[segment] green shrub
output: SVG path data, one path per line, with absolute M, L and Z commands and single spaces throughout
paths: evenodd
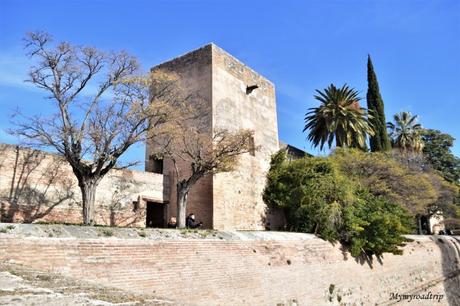
M 376 196 L 351 176 L 345 176 L 338 161 L 333 158 L 306 158 L 286 162 L 282 151 L 273 156 L 264 194 L 264 199 L 268 204 L 281 208 L 285 211 L 289 230 L 313 233 L 324 239 L 332 242 L 340 241 L 349 247 L 353 257 L 364 253 L 368 255 L 375 254 L 379 255 L 385 252 L 400 253 L 398 247 L 404 243 L 405 239 L 402 235 L 410 232 L 412 219 L 403 207 L 382 197 Z
M 380 255 L 386 252 L 397 254 L 403 253 L 398 247 L 403 245 L 407 240 L 403 235 L 411 232 L 414 226 L 414 219 L 407 212 L 404 208 L 397 204 L 390 202 L 383 197 L 377 197 L 366 191 L 359 192 L 358 200 L 352 205 L 347 206 L 344 211 L 344 227 L 342 230 L 342 242 L 349 246 L 350 253 L 354 256 L 358 256 L 363 253 L 367 255 Z
M 426 213 L 426 207 L 435 202 L 438 195 L 436 189 L 430 181 L 428 173 L 413 170 L 393 158 L 391 154 L 377 152 L 369 153 L 358 150 L 339 148 L 329 157 L 334 160 L 339 167 L 341 172 L 364 188 L 368 189 L 372 194 L 383 196 L 391 202 L 397 203 L 403 206 L 413 214 L 422 213 Z
M 325 158 L 306 158 L 283 163 L 282 155 L 278 154 L 273 159 L 271 170 L 268 175 L 268 182 L 264 194 L 264 198 L 267 203 L 284 209 L 290 230 L 313 233 L 327 240 L 334 241 L 339 239 L 339 230 L 342 225 L 342 208 L 354 200 L 352 184 L 341 175 L 332 161 Z
M 14 225 L 7 225 L 7 226 L 0 228 L 0 233 L 7 233 L 12 230 L 16 228 L 15 227 Z
M 113 236 L 113 231 L 111 229 L 105 228 L 101 230 L 101 232 L 104 236 L 108 237 Z

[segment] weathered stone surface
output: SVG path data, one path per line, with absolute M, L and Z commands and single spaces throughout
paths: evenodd
M 149 235 L 126 238 L 116 232 L 135 231 L 134 229 L 115 229 L 112 237 L 85 235 L 86 230 L 92 231 L 92 227 L 75 227 L 71 231 L 64 230 L 57 237 L 35 237 L 32 231 L 21 229 L 29 227 L 42 227 L 37 232 L 45 232 L 47 225 L 16 225 L 7 233 L 0 233 L 0 261 L 11 261 L 43 271 L 53 271 L 69 276 L 140 293 L 153 294 L 187 304 L 198 305 L 297 305 L 392 305 L 398 300 L 391 300 L 392 294 L 411 294 L 415 296 L 423 294 L 442 295 L 438 303 L 437 299 L 404 301 L 402 305 L 459 305 L 460 295 L 459 237 L 437 236 L 410 236 L 414 241 L 407 244 L 402 256 L 386 254 L 381 258 L 370 261 L 356 260 L 341 250 L 340 245 L 333 245 L 309 234 L 266 232 L 217 232 L 195 231 L 195 236 L 182 237 L 187 233 L 177 230 L 145 230 Z M 167 232 L 170 236 L 165 238 Z
M 178 75 L 181 87 L 185 93 L 191 94 L 200 98 L 201 103 L 207 103 L 211 106 L 212 96 L 212 57 L 211 46 L 208 45 L 167 62 L 161 64 L 151 69 L 161 69 L 167 71 L 172 71 Z M 205 228 L 212 228 L 213 209 L 212 200 L 212 177 L 209 176 L 202 179 L 193 187 L 188 196 L 188 202 L 187 213 L 193 212 L 203 224 Z M 170 176 L 171 191 L 169 197 L 169 204 L 167 204 L 167 219 L 177 214 L 176 199 L 177 192 L 176 185 L 176 180 L 174 174 L 174 166 L 170 160 L 164 160 L 163 174 Z M 152 171 L 151 159 L 149 157 L 156 152 L 154 143 L 147 141 L 146 158 L 146 171 Z M 183 173 L 189 172 L 190 165 L 179 160 L 178 167 Z M 210 137 L 212 131 L 211 112 L 209 115 L 208 125 L 203 127 L 208 132 Z
M 210 110 L 204 130 L 210 137 L 219 130 L 236 131 L 240 129 L 254 130 L 254 144 L 259 150 L 241 156 L 239 165 L 235 171 L 206 177 L 193 186 L 188 198 L 188 213 L 193 212 L 206 228 L 260 230 L 266 227 L 268 218 L 277 219 L 267 215 L 267 208 L 262 199 L 262 195 L 271 154 L 278 150 L 278 143 L 275 92 L 273 84 L 215 45 L 211 44 L 159 65 L 152 69 L 165 69 L 178 73 L 183 91 L 207 102 Z M 1 221 L 30 222 L 39 221 L 81 223 L 81 194 L 69 165 L 56 155 L 28 149 L 19 149 L 10 145 L 0 145 L 0 183 Z M 164 225 L 170 217 L 176 216 L 176 187 L 172 162 L 168 160 L 164 161 L 163 175 L 153 173 L 152 155 L 155 151 L 154 145 L 148 142 L 146 152 L 146 172 L 112 170 L 101 182 L 97 190 L 97 223 L 124 226 L 146 226 L 146 201 L 164 203 Z M 178 168 L 187 170 L 190 166 L 183 161 Z
M 213 223 L 215 229 L 234 229 L 261 230 L 265 228 L 266 214 L 266 206 L 262 198 L 266 175 L 269 169 L 270 157 L 279 149 L 275 97 L 275 90 L 272 83 L 215 45 L 212 45 L 213 59 L 213 131 L 225 129 L 232 131 L 240 129 L 249 129 L 254 131 L 254 145 L 260 149 L 255 151 L 254 155 L 248 154 L 241 156 L 238 168 L 234 172 L 215 174 L 213 180 L 213 200 L 214 214 Z M 259 86 L 249 94 L 246 89 L 251 86 Z
M 210 137 L 219 130 L 236 131 L 240 129 L 250 129 L 254 131 L 254 146 L 261 148 L 252 155 L 248 153 L 241 156 L 239 165 L 236 170 L 230 173 L 222 173 L 205 178 L 192 188 L 188 201 L 188 213 L 193 212 L 206 228 L 223 229 L 265 229 L 266 207 L 262 199 L 262 192 L 265 185 L 265 178 L 269 167 L 270 155 L 279 150 L 275 98 L 275 92 L 273 84 L 233 57 L 215 45 L 210 44 L 172 60 L 157 66 L 151 69 L 162 69 L 175 72 L 179 75 L 181 86 L 187 94 L 196 95 L 205 100 L 210 106 L 211 112 L 208 125 Z M 168 217 L 175 216 L 176 209 L 175 205 L 176 193 L 174 186 L 171 193 Z M 172 175 L 172 163 L 165 160 L 164 173 Z M 147 159 L 155 151 L 154 144 L 148 144 L 146 153 Z M 250 94 L 246 88 L 254 85 L 258 86 Z M 183 170 L 190 166 L 183 163 L 178 166 Z M 147 164 L 146 170 L 150 171 L 151 165 Z
M 6 222 L 34 222 L 39 221 L 73 223 L 82 223 L 81 202 L 81 194 L 75 177 L 70 167 L 65 160 L 56 155 L 40 151 L 17 147 L 12 145 L 0 144 L 0 205 L 1 221 Z M 98 187 L 96 197 L 96 220 L 98 224 L 132 226 L 145 226 L 145 200 L 164 202 L 164 192 L 168 192 L 167 178 L 165 182 L 163 175 L 138 171 L 114 169 L 105 176 Z
M 102 286 L 94 283 L 77 280 L 60 275 L 56 273 L 41 271 L 9 262 L 0 262 L 0 305 L 11 305 L 25 306 L 40 305 L 53 306 L 74 305 L 89 306 L 134 305 L 138 306 L 143 305 L 179 305 L 164 299 L 159 299 L 153 296 L 134 294 L 120 289 Z

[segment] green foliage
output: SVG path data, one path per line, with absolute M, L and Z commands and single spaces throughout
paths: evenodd
M 413 214 L 422 213 L 426 213 L 426 207 L 436 202 L 438 194 L 430 179 L 429 174 L 418 171 L 412 170 L 407 166 L 397 161 L 389 154 L 376 152 L 371 154 L 357 150 L 345 150 L 337 149 L 331 157 L 335 160 L 344 174 L 349 178 L 357 182 L 360 186 L 369 190 L 373 195 L 385 197 L 388 201 L 400 204 Z
M 393 147 L 398 148 L 404 152 L 409 152 L 420 153 L 424 147 L 424 143 L 421 136 L 422 129 L 421 125 L 417 123 L 418 117 L 417 115 L 413 116 L 410 112 L 401 112 L 394 115 L 394 123 L 390 122 L 387 123 L 387 126 L 390 131 L 390 136 Z
M 440 132 L 439 130 L 425 129 L 420 133 L 425 144 L 423 151 L 425 157 L 434 169 L 438 170 L 444 178 L 450 182 L 456 183 L 460 183 L 460 158 L 453 155 L 451 150 L 455 139 L 448 134 Z
M 5 227 L 0 228 L 0 233 L 7 233 L 12 230 L 16 228 L 15 227 L 14 225 L 8 225 Z
M 347 235 L 343 240 L 348 242 L 350 251 L 353 256 L 358 256 L 363 253 L 380 255 L 385 252 L 389 252 L 395 254 L 402 254 L 402 251 L 397 247 L 404 244 L 407 239 L 400 234 L 409 233 L 413 227 L 413 219 L 400 205 L 390 202 L 382 196 L 377 197 L 366 191 L 360 193 L 359 200 L 352 205 L 346 207 L 344 216 L 346 229 L 343 232 Z
M 429 207 L 430 212 L 441 210 L 445 218 L 460 218 L 460 186 L 454 183 L 452 183 L 444 179 L 443 177 L 432 171 L 429 171 L 427 174 L 430 181 L 433 187 L 437 193 L 437 198 L 435 202 Z
M 291 161 L 283 161 L 284 153 L 280 152 L 273 156 L 266 187 L 264 193 L 264 198 L 267 203 L 284 209 L 290 230 L 314 233 L 327 241 L 340 241 L 350 247 L 354 257 L 362 253 L 371 254 L 381 254 L 385 252 L 399 253 L 398 246 L 403 243 L 404 239 L 401 235 L 410 232 L 409 223 L 411 219 L 400 205 L 374 195 L 369 192 L 356 181 L 345 176 L 337 160 L 333 158 L 307 158 Z
M 342 224 L 341 215 L 341 208 L 346 202 L 352 198 L 348 183 L 345 178 L 339 174 L 337 168 L 331 161 L 324 158 L 306 158 L 280 164 L 280 160 L 281 154 L 276 154 L 272 163 L 272 169 L 269 174 L 268 178 L 269 182 L 265 191 L 265 200 L 270 204 L 275 205 L 284 209 L 290 222 L 290 226 L 291 230 L 314 233 L 325 239 L 334 241 L 338 239 L 338 230 Z
M 358 92 L 354 89 L 344 85 L 339 89 L 332 84 L 322 91 L 318 90 L 314 98 L 322 103 L 319 107 L 310 108 L 305 117 L 305 126 L 303 131 L 309 131 L 308 138 L 315 146 L 319 145 L 322 150 L 326 142 L 330 149 L 334 140 L 337 147 L 353 147 L 366 149 L 366 134 L 373 135 L 373 130 L 367 122 L 365 109 L 359 107 L 359 101 Z
M 113 234 L 114 234 L 112 230 L 107 228 L 105 228 L 101 230 L 101 232 L 104 236 L 109 237 L 113 236 Z
M 386 122 L 384 110 L 384 105 L 379 89 L 379 85 L 377 79 L 370 56 L 368 56 L 367 73 L 368 82 L 367 101 L 368 111 L 373 116 L 369 118 L 369 122 L 375 132 L 373 136 L 370 137 L 370 147 L 372 152 L 381 151 L 387 151 L 391 149 L 391 146 L 387 132 L 386 126 Z
M 391 153 L 380 153 L 378 152 L 370 154 L 357 150 L 349 150 L 337 149 L 331 157 L 335 160 L 343 172 L 348 178 L 352 179 L 375 196 L 382 196 L 389 201 L 401 205 L 413 215 L 420 214 L 426 214 L 428 209 L 432 211 L 439 209 L 443 211 L 445 217 L 460 217 L 460 202 L 458 196 L 460 190 L 459 186 L 449 182 L 435 172 L 423 166 L 423 160 L 417 166 L 415 162 L 407 163 L 406 159 L 396 152 Z

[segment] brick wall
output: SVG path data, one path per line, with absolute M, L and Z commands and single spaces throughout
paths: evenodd
M 7 222 L 24 222 L 28 223 L 40 221 L 55 222 L 82 223 L 81 195 L 76 179 L 70 167 L 65 160 L 56 155 L 40 151 L 17 147 L 12 145 L 0 144 L 0 221 Z M 147 172 L 114 169 L 105 176 L 98 187 L 96 197 L 96 220 L 97 224 L 132 226 L 145 226 L 145 200 L 164 202 L 165 195 L 169 192 L 167 184 L 168 180 L 161 175 Z
M 129 290 L 152 293 L 187 304 L 208 305 L 286 305 L 295 300 L 300 305 L 363 305 L 390 304 L 390 293 L 428 293 L 445 295 L 440 303 L 432 301 L 413 301 L 411 305 L 458 305 L 460 290 L 459 267 L 459 237 L 412 237 L 416 240 L 406 245 L 403 257 L 386 254 L 381 259 L 370 262 L 356 260 L 343 254 L 340 248 L 306 234 L 287 234 L 265 233 L 264 240 L 245 234 L 238 234 L 242 239 L 164 239 L 160 240 L 103 238 L 97 239 L 12 237 L 0 233 L 0 260 L 11 260 L 40 269 L 52 271 Z

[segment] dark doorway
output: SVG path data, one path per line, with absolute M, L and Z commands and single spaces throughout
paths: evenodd
M 421 234 L 426 235 L 432 234 L 431 233 L 427 216 L 422 215 L 420 218 Z
M 146 221 L 146 227 L 164 228 L 165 226 L 165 205 L 161 203 L 151 202 L 147 202 Z

